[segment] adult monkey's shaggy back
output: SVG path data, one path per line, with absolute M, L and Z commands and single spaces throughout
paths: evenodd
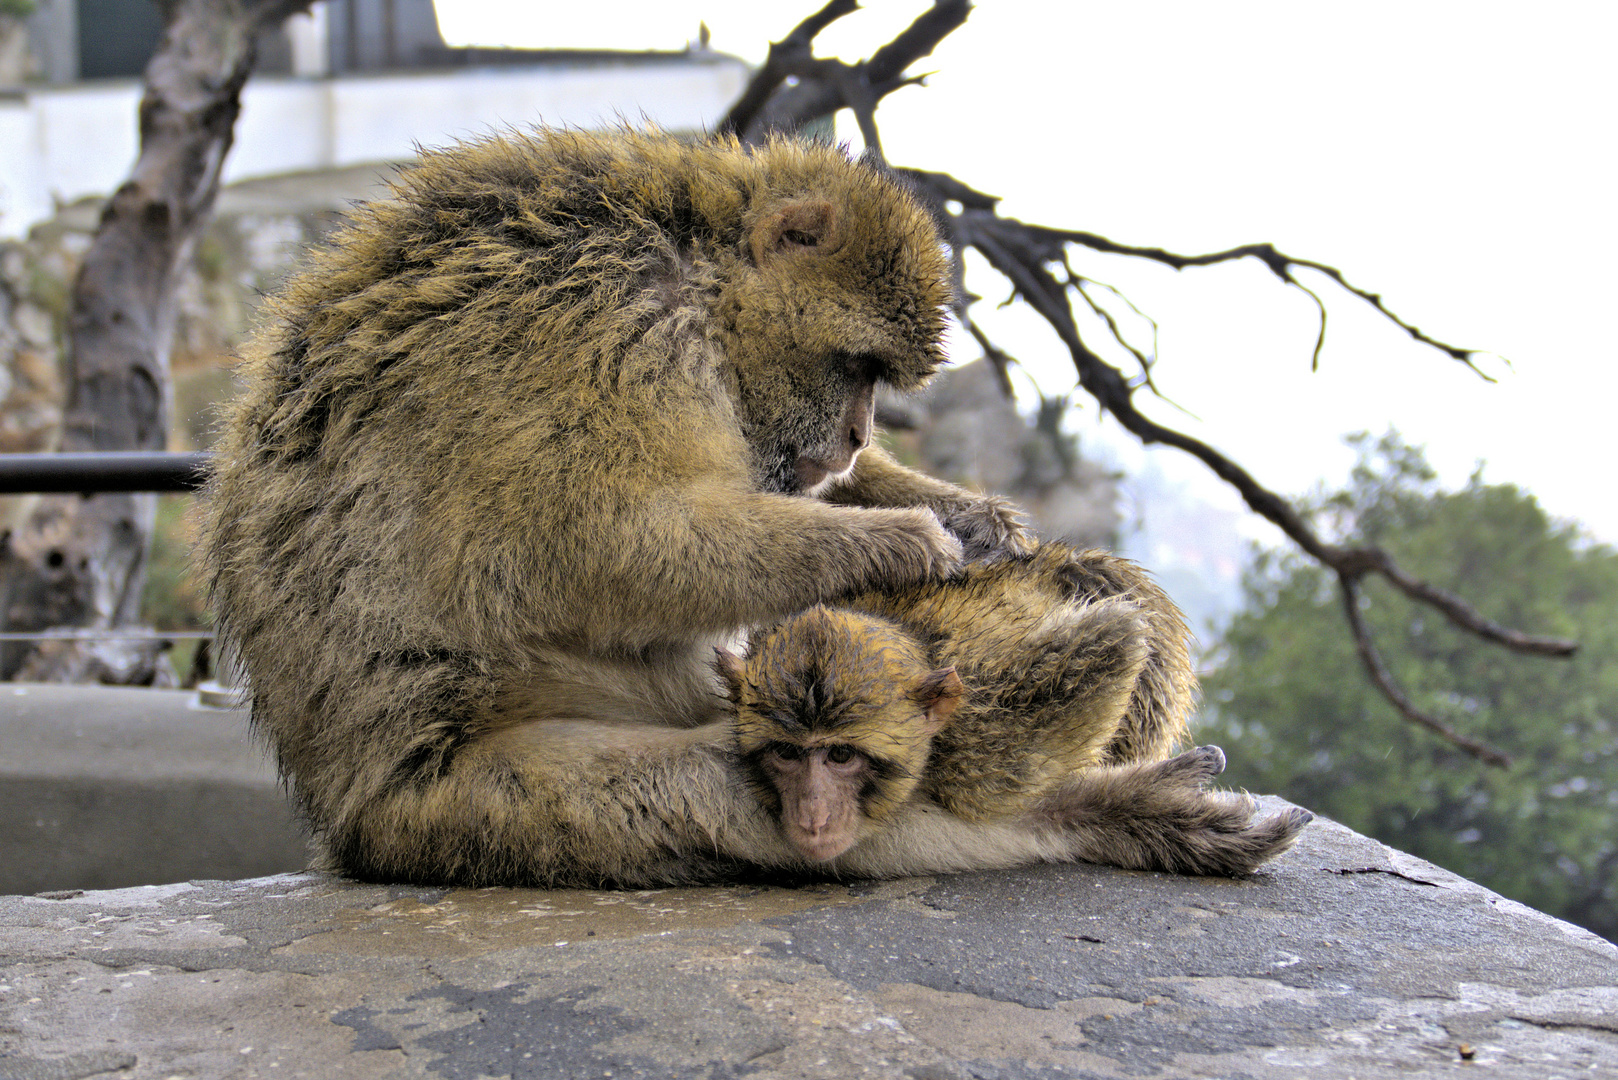
M 858 591 L 947 575 L 965 557 L 1026 547 L 1003 505 L 906 470 L 867 445 L 876 383 L 915 388 L 939 365 L 948 269 L 929 216 L 892 180 L 828 147 L 784 143 L 746 151 L 732 143 L 686 144 L 655 134 L 554 133 L 497 138 L 428 154 L 396 183 L 396 200 L 365 207 L 272 306 L 276 318 L 245 365 L 246 392 L 228 412 L 199 549 L 222 632 L 235 643 L 249 678 L 254 715 L 334 868 L 362 877 L 475 884 L 656 883 L 710 879 L 746 866 L 794 866 L 797 860 L 738 774 L 711 669 L 712 647 L 741 627 Z M 918 807 L 833 868 L 867 874 L 927 872 L 1073 857 L 1061 815 L 986 826 Z

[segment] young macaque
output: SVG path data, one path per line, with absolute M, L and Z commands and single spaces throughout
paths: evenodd
M 745 660 L 721 651 L 718 664 L 736 706 L 736 749 L 787 841 L 805 860 L 819 865 L 851 855 L 907 805 L 928 801 L 969 822 L 1007 822 L 1060 829 L 1088 861 L 1183 872 L 1241 874 L 1289 847 L 1311 814 L 1292 811 L 1248 827 L 1254 804 L 1245 796 L 1208 792 L 1202 786 L 1225 768 L 1223 753 L 1211 746 L 1161 761 L 1181 736 L 1194 690 L 1180 613 L 1135 566 L 1112 556 L 1047 543 L 1031 556 L 971 565 L 958 580 L 857 597 L 849 608 L 818 606 L 755 633 Z

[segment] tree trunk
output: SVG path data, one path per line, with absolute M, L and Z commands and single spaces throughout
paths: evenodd
M 68 387 L 60 449 L 66 451 L 166 449 L 170 390 L 168 363 L 177 285 L 212 211 L 259 33 L 310 5 L 308 0 L 176 0 L 164 5 L 167 28 L 147 69 L 140 111 L 140 151 L 130 177 L 111 198 L 75 281 L 67 328 L 64 365 Z M 106 629 L 133 625 L 137 618 L 155 512 L 155 496 L 145 494 L 41 497 L 26 521 L 0 545 L 0 614 L 8 631 L 36 631 L 59 627 Z M 159 672 L 157 643 L 135 639 L 84 642 L 62 639 L 39 644 L 0 642 L 0 678 L 151 683 Z

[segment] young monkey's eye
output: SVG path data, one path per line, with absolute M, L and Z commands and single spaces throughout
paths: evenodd
M 776 758 L 786 761 L 796 761 L 804 757 L 804 749 L 796 744 L 784 742 L 770 744 L 769 751 Z
M 828 747 L 827 752 L 827 760 L 836 764 L 843 764 L 852 760 L 857 756 L 857 752 L 852 746 L 839 744 Z

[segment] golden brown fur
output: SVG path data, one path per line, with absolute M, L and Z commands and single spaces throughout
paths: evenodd
M 1225 766 L 1218 748 L 1201 748 L 1166 762 L 1161 760 L 1182 737 L 1194 690 L 1183 617 L 1165 595 L 1133 564 L 1105 553 L 1045 544 L 1030 556 L 968 566 L 956 580 L 863 594 L 836 608 L 818 606 L 755 634 L 745 661 L 722 656 L 720 665 L 737 706 L 737 745 L 761 795 L 789 838 L 804 850 L 839 854 L 878 835 L 908 801 L 925 799 L 968 821 L 1052 822 L 1085 844 L 1083 858 L 1127 867 L 1228 874 L 1244 873 L 1289 847 L 1310 815 L 1292 811 L 1250 826 L 1254 805 L 1244 796 L 1206 792 L 1202 785 Z M 846 769 L 865 783 L 847 790 L 845 807 L 819 808 L 818 817 L 833 823 L 815 831 L 799 825 L 775 788 L 794 778 L 779 766 L 761 767 L 785 755 L 797 764 L 809 747 L 839 748 Z
M 863 755 L 894 765 L 894 771 L 861 808 L 866 817 L 880 824 L 895 814 L 920 783 L 936 728 L 923 717 L 938 695 L 926 693 L 931 666 L 922 644 L 901 626 L 817 605 L 757 637 L 744 667 L 721 665 L 738 708 L 735 720 L 736 748 L 748 760 L 790 731 L 792 741 L 803 748 L 831 741 L 858 747 Z M 855 685 L 864 691 L 856 695 L 845 691 Z M 894 715 L 903 716 L 907 722 L 893 723 Z
M 1195 683 L 1189 656 L 1190 633 L 1177 607 L 1135 564 L 1101 551 L 1078 551 L 1058 543 L 1045 543 L 1028 557 L 970 565 L 957 580 L 864 593 L 849 600 L 850 607 L 899 622 L 927 643 L 935 666 L 954 666 L 971 694 L 936 740 L 927 789 L 937 801 L 962 817 L 979 818 L 1014 811 L 1081 767 L 1160 759 L 1190 736 L 1185 722 L 1194 703 Z
M 429 153 L 397 180 L 394 200 L 365 206 L 269 307 L 274 317 L 243 365 L 244 394 L 227 412 L 198 549 L 222 632 L 234 642 L 250 684 L 253 714 L 331 865 L 357 877 L 474 884 L 653 883 L 700 880 L 798 861 L 745 789 L 711 668 L 712 648 L 745 626 L 865 589 L 895 587 L 952 573 L 964 556 L 1023 551 L 1022 532 L 1005 506 L 906 470 L 867 444 L 875 385 L 915 388 L 939 364 L 948 272 L 932 220 L 889 176 L 823 145 L 688 144 L 654 133 L 551 132 L 500 137 Z M 1067 857 L 1061 839 L 991 831 L 975 838 L 918 813 L 892 826 L 901 848 L 859 872 L 888 874 Z

